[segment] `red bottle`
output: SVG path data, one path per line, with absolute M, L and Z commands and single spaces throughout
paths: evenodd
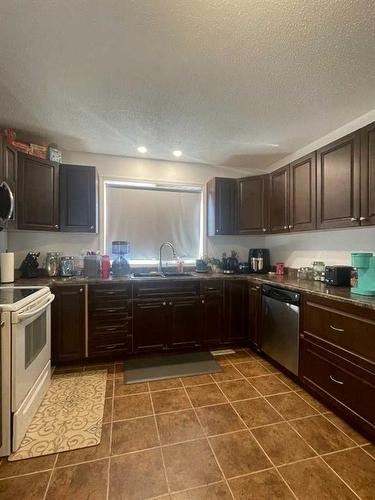
M 110 259 L 108 255 L 103 255 L 102 258 L 102 278 L 104 279 L 108 279 L 110 276 Z

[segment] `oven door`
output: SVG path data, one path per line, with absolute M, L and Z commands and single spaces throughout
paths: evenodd
M 51 355 L 51 328 L 50 305 L 54 298 L 54 294 L 48 293 L 37 300 L 31 305 L 19 311 L 12 312 L 12 411 L 15 412 L 20 408 L 26 397 L 50 361 Z

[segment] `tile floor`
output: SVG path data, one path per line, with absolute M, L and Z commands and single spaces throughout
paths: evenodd
M 108 380 L 102 440 L 99 446 L 11 463 L 4 459 L 0 466 L 0 500 L 16 499 L 135 500 L 158 498 L 178 500 L 275 499 L 375 499 L 375 447 L 291 380 L 255 354 L 239 349 L 235 354 L 221 358 L 224 373 L 147 383 L 123 385 L 123 363 L 108 364 Z

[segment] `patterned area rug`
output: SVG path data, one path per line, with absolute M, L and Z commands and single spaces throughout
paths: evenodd
M 14 461 L 96 445 L 100 443 L 105 399 L 107 371 L 100 370 L 84 372 L 53 375 L 50 386 L 18 450 L 8 457 L 8 461 Z

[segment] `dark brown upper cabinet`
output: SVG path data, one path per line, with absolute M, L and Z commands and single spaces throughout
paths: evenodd
M 17 178 L 17 229 L 59 231 L 59 164 L 44 160 L 22 153 L 18 153 Z
M 270 174 L 270 232 L 273 233 L 285 232 L 289 230 L 289 165 L 275 171 Z
M 261 234 L 267 232 L 268 226 L 268 193 L 269 179 L 267 174 L 260 176 L 256 176 L 239 179 L 237 188 L 238 198 L 238 234 Z
M 60 187 L 60 230 L 68 232 L 90 232 L 95 233 L 97 229 L 97 177 L 96 168 L 92 166 L 66 165 L 61 165 L 59 177 Z
M 290 188 L 289 199 L 290 203 L 289 212 L 289 228 L 291 231 L 314 230 L 316 227 L 316 153 L 314 152 L 290 164 Z
M 222 235 L 231 235 L 236 234 L 236 183 L 236 179 L 216 177 L 210 180 L 207 185 L 207 236 Z
M 317 151 L 317 229 L 330 228 L 352 227 L 360 224 L 360 131 L 357 131 L 338 140 L 322 148 Z
M 371 225 L 375 224 L 375 122 L 362 130 L 361 137 L 361 212 L 360 219 L 361 225 Z

